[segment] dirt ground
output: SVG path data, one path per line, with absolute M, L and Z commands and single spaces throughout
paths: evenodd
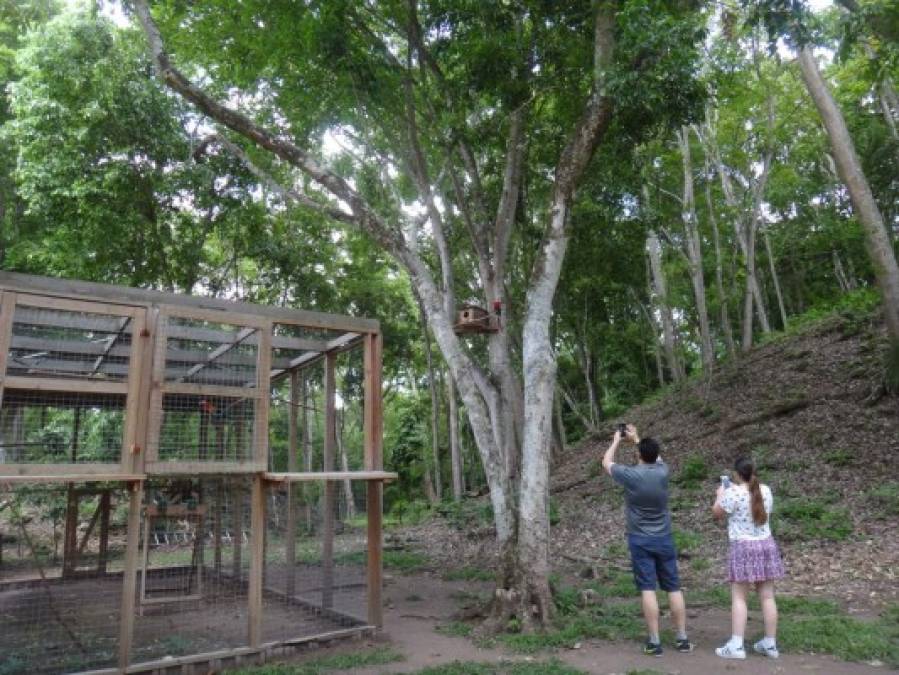
M 384 675 L 390 673 L 412 673 L 427 667 L 459 661 L 494 663 L 505 661 L 540 661 L 556 658 L 569 665 L 591 673 L 622 675 L 631 670 L 649 669 L 673 675 L 707 675 L 727 673 L 760 675 L 764 674 L 819 673 L 823 675 L 850 675 L 888 672 L 887 667 L 843 662 L 826 655 L 784 654 L 776 661 L 752 654 L 743 662 L 724 662 L 714 654 L 714 647 L 720 645 L 729 634 L 729 612 L 719 609 L 688 610 L 690 636 L 697 646 L 692 654 L 680 654 L 669 648 L 662 657 L 648 657 L 640 653 L 641 644 L 632 642 L 585 641 L 579 649 L 569 649 L 533 656 L 524 656 L 499 648 L 480 648 L 467 638 L 450 636 L 437 632 L 436 627 L 453 620 L 459 606 L 454 596 L 460 592 L 487 591 L 490 585 L 460 581 L 444 581 L 432 573 L 391 577 L 385 584 L 385 627 L 381 634 L 360 644 L 371 647 L 388 645 L 403 655 L 404 661 L 381 666 L 353 669 L 354 675 Z M 320 658 L 329 654 L 359 651 L 360 642 L 345 642 L 311 652 L 300 660 Z M 761 624 L 757 612 L 750 612 L 749 634 L 753 635 Z

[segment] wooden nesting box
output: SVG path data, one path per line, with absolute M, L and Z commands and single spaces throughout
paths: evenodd
M 456 334 L 477 333 L 489 333 L 498 331 L 499 327 L 499 320 L 497 316 L 478 306 L 470 304 L 467 304 L 460 307 L 457 314 L 457 319 L 454 329 Z

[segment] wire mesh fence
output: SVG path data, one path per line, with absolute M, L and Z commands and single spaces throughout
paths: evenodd
M 95 483 L 74 483 L 65 485 L 0 487 L 0 660 L 3 674 L 73 672 L 113 666 L 117 663 L 128 499 L 121 484 Z
M 263 640 L 272 641 L 311 636 L 365 624 L 367 620 L 367 545 L 364 482 L 356 484 L 357 506 L 352 517 L 347 514 L 344 502 L 337 498 L 341 483 L 334 481 L 284 483 L 268 488 L 266 495 L 266 529 L 263 607 Z
M 3 393 L 2 406 L 0 410 L 0 464 L 53 464 L 118 463 L 122 450 L 126 403 L 126 397 L 122 395 L 81 392 L 44 392 L 25 390 L 6 389 Z
M 256 398 L 205 395 L 163 394 L 159 407 L 151 418 L 159 420 L 158 458 L 162 461 L 246 461 L 253 457 L 252 443 L 256 416 Z

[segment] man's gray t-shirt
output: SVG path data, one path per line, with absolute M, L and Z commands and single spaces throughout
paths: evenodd
M 652 464 L 640 464 L 629 466 L 616 463 L 611 465 L 611 477 L 623 487 L 625 492 L 627 531 L 629 535 L 664 536 L 671 534 L 671 522 L 668 507 L 668 485 L 669 469 L 664 462 L 660 461 Z

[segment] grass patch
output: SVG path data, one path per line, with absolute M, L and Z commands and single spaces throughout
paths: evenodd
M 888 618 L 875 621 L 863 621 L 852 617 L 837 615 L 810 615 L 786 619 L 780 623 L 778 633 L 778 643 L 781 648 L 788 651 L 825 652 L 849 661 L 868 661 L 877 659 L 894 667 L 899 666 L 899 625 Z
M 899 516 L 899 482 L 889 482 L 880 485 L 868 491 L 868 495 L 872 504 L 877 507 L 878 515 L 883 518 Z
M 430 566 L 430 560 L 423 554 L 411 551 L 395 550 L 388 550 L 383 552 L 383 564 L 385 568 L 405 573 L 420 571 Z M 335 555 L 334 561 L 338 564 L 365 564 L 368 555 L 364 550 Z
M 416 675 L 585 675 L 585 671 L 571 667 L 556 659 L 537 662 L 514 662 L 488 663 L 455 661 L 451 663 L 427 668 L 416 672 Z
M 615 569 L 607 572 L 604 576 L 590 584 L 589 587 L 596 591 L 604 598 L 627 597 L 633 597 L 636 593 L 635 584 L 631 572 Z
M 856 459 L 855 455 L 844 449 L 837 449 L 824 454 L 824 461 L 828 464 L 835 467 L 842 468 L 851 466 L 855 463 Z
M 691 569 L 695 572 L 700 573 L 708 571 L 711 567 L 711 562 L 708 558 L 702 557 L 697 557 L 690 560 L 690 565 Z
M 318 675 L 326 673 L 387 664 L 404 660 L 403 655 L 388 647 L 380 647 L 375 649 L 353 653 L 331 655 L 296 664 L 285 663 L 279 664 L 268 664 L 261 666 L 247 668 L 236 671 L 237 675 Z
M 673 536 L 676 550 L 680 553 L 685 553 L 693 551 L 700 545 L 703 539 L 702 535 L 696 532 L 685 531 L 674 529 Z
M 473 628 L 471 625 L 460 621 L 454 621 L 444 624 L 440 624 L 435 628 L 436 632 L 446 635 L 456 637 L 468 637 L 472 634 Z
M 447 571 L 442 578 L 447 581 L 493 581 L 496 577 L 495 571 L 480 568 L 470 567 L 465 567 Z
M 490 639 L 484 646 L 499 643 L 518 653 L 531 654 L 549 649 L 570 648 L 577 643 L 589 639 L 618 640 L 632 640 L 640 638 L 645 633 L 639 605 L 635 602 L 621 602 L 580 609 L 568 603 L 561 607 L 552 628 L 544 633 L 536 634 L 505 633 Z
M 847 509 L 831 505 L 819 498 L 800 497 L 786 500 L 777 512 L 784 522 L 783 534 L 789 539 L 820 539 L 837 541 L 846 539 L 852 532 L 853 528 Z
M 697 489 L 709 478 L 710 470 L 705 460 L 702 456 L 694 454 L 687 457 L 673 482 L 683 488 L 690 489 Z

